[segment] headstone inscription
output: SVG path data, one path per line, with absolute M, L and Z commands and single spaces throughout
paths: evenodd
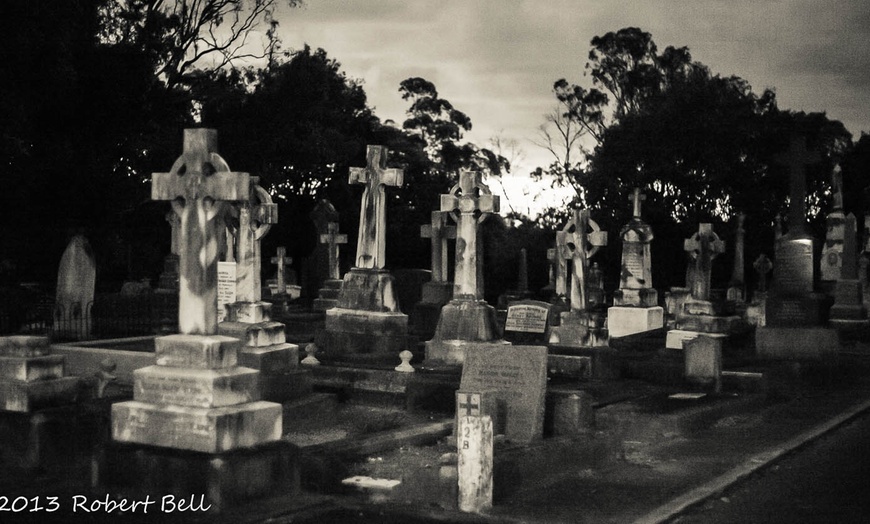
M 232 172 L 217 152 L 217 132 L 209 129 L 187 129 L 184 134 L 184 151 L 168 173 L 153 173 L 152 200 L 171 200 L 174 211 L 181 217 L 179 324 L 182 333 L 155 338 L 157 364 L 134 371 L 134 400 L 112 405 L 112 435 L 114 441 L 213 453 L 275 441 L 281 438 L 281 404 L 258 401 L 257 371 L 237 366 L 239 339 L 217 335 L 217 234 L 215 220 L 227 201 L 243 201 L 248 198 L 250 183 L 248 174 Z
M 613 298 L 614 306 L 608 309 L 608 329 L 610 337 L 620 337 L 662 328 L 664 324 L 664 309 L 658 305 L 658 294 L 652 283 L 651 252 L 651 244 L 654 237 L 652 228 L 642 220 L 641 205 L 645 198 L 639 188 L 635 188 L 630 199 L 633 205 L 633 219 L 619 232 L 622 243 L 622 259 L 619 288 L 614 293 Z
M 546 302 L 531 300 L 509 302 L 504 329 L 504 340 L 517 344 L 537 344 L 546 345 L 548 327 L 550 323 L 550 316 L 553 305 Z
M 53 337 L 70 340 L 85 340 L 91 338 L 93 319 L 91 314 L 94 298 L 96 267 L 93 251 L 86 238 L 81 235 L 76 235 L 70 241 L 59 264 L 52 330 Z
M 483 260 L 480 254 L 478 224 L 499 209 L 499 197 L 491 194 L 489 189 L 483 182 L 480 172 L 463 170 L 460 174 L 459 183 L 453 186 L 448 194 L 441 195 L 441 210 L 450 213 L 457 226 L 453 299 L 443 306 L 433 338 L 426 343 L 426 362 L 452 365 L 464 363 L 466 351 L 473 347 L 499 345 L 506 343 L 499 336 L 495 309 L 483 300 L 482 277 Z
M 387 168 L 387 152 L 384 146 L 367 146 L 367 166 L 363 168 L 350 167 L 349 184 L 366 186 L 363 191 L 355 266 L 344 277 L 336 306 L 326 310 L 325 329 L 315 337 L 317 344 L 322 350 L 322 358 L 353 355 L 355 359 L 376 359 L 388 355 L 393 356 L 406 348 L 408 341 L 408 317 L 400 309 L 393 276 L 384 268 L 386 239 L 386 186 L 397 187 L 403 184 L 403 169 Z
M 493 390 L 498 403 L 500 412 L 504 412 L 504 429 L 506 439 L 516 443 L 528 443 L 542 438 L 547 371 L 547 348 L 543 346 L 507 346 L 484 348 L 473 348 L 468 351 L 463 368 L 460 391 Z
M 217 281 L 218 323 L 223 322 L 227 316 L 227 305 L 237 302 L 237 274 L 236 270 L 237 266 L 237 262 L 219 261 L 217 265 Z

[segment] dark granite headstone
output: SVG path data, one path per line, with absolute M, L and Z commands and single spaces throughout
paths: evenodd
M 547 348 L 543 346 L 507 346 L 492 346 L 484 349 L 470 348 L 467 352 L 463 369 L 460 390 L 465 391 L 493 390 L 499 403 L 503 405 L 505 417 L 505 435 L 508 440 L 517 443 L 529 443 L 542 437 L 545 401 L 547 366 Z

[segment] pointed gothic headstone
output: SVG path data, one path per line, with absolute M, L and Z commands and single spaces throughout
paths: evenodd
M 93 326 L 92 309 L 94 298 L 96 267 L 93 251 L 87 239 L 81 235 L 76 235 L 70 241 L 59 263 L 52 333 L 54 337 L 69 340 L 86 340 L 90 338 Z

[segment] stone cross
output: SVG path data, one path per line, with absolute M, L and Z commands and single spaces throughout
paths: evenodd
M 558 266 L 557 253 L 557 249 L 553 248 L 549 248 L 546 255 L 547 257 L 549 269 L 548 274 L 548 288 L 556 290 L 558 296 L 558 292 L 556 289 L 556 267 Z
M 833 209 L 840 212 L 843 208 L 843 180 L 841 168 L 838 164 L 834 169 L 832 173 Z
M 382 269 L 385 263 L 386 227 L 386 207 L 385 186 L 401 187 L 403 183 L 403 169 L 386 169 L 387 151 L 384 146 L 367 146 L 367 166 L 363 168 L 351 167 L 349 171 L 349 184 L 361 184 L 366 186 L 362 198 L 356 260 L 355 266 L 359 268 Z
M 607 233 L 601 230 L 597 224 L 589 218 L 589 211 L 585 209 L 575 209 L 572 217 L 562 230 L 566 235 L 566 243 L 567 253 L 571 253 L 572 269 L 570 305 L 572 311 L 583 311 L 587 309 L 586 274 L 588 270 L 588 260 L 602 247 L 607 245 Z
M 483 260 L 479 257 L 478 238 L 478 223 L 483 221 L 489 214 L 499 211 L 499 196 L 491 194 L 489 188 L 483 183 L 481 172 L 464 170 L 460 174 L 460 181 L 446 194 L 441 195 L 441 211 L 450 213 L 457 225 L 456 252 L 455 256 L 454 297 L 477 299 L 482 295 L 481 269 Z
M 261 300 L 261 240 L 278 220 L 278 207 L 273 202 L 268 192 L 257 184 L 256 177 L 252 177 L 252 183 L 250 199 L 243 203 L 239 210 L 239 221 L 237 241 L 237 302 L 257 302 Z
M 744 276 L 744 240 L 745 232 L 744 228 L 745 214 L 741 213 L 737 217 L 737 227 L 735 239 L 735 250 L 732 274 L 727 293 L 727 300 L 743 300 Z
M 818 152 L 806 150 L 806 137 L 793 137 L 788 150 L 776 157 L 778 162 L 787 166 L 790 172 L 789 237 L 806 234 L 806 166 L 817 163 L 821 160 Z
M 431 240 L 431 258 L 432 282 L 440 283 L 447 281 L 448 269 L 448 249 L 447 240 L 456 238 L 456 226 L 450 226 L 446 224 L 447 214 L 441 211 L 431 211 L 431 223 L 422 225 L 420 233 L 421 238 L 427 238 Z
M 480 395 L 479 393 L 469 393 L 459 392 L 460 401 L 458 405 L 459 411 L 465 411 L 460 416 L 477 416 L 481 415 L 480 408 L 481 404 Z
M 641 203 L 646 200 L 646 196 L 642 194 L 640 188 L 634 188 L 632 195 L 629 197 L 629 201 L 633 203 L 633 219 L 641 219 Z
M 569 244 L 569 235 L 564 231 L 556 231 L 556 295 L 567 298 L 567 289 L 568 267 L 567 262 L 573 258 L 573 254 Z
M 773 265 L 769 258 L 764 254 L 760 254 L 753 264 L 754 269 L 758 275 L 758 287 L 757 291 L 763 293 L 767 291 L 767 279 L 766 275 L 773 269 Z
M 286 247 L 280 246 L 275 250 L 277 251 L 276 256 L 271 258 L 271 263 L 277 265 L 277 294 L 282 294 L 286 293 L 285 270 L 285 265 L 288 263 L 292 263 L 292 258 L 286 258 Z
M 247 173 L 230 172 L 229 167 L 217 152 L 217 133 L 214 129 L 185 129 L 183 151 L 168 173 L 152 173 L 152 200 L 171 200 L 173 209 L 180 217 L 180 237 L 179 269 L 180 275 L 179 306 L 179 327 L 182 334 L 215 335 L 217 328 L 217 258 L 218 235 L 224 232 L 216 227 L 216 219 L 228 201 L 235 202 L 248 200 L 250 192 L 250 179 Z
M 329 222 L 327 226 L 327 233 L 320 235 L 320 243 L 328 245 L 328 258 L 329 274 L 328 278 L 335 280 L 340 279 L 340 265 L 339 252 L 341 244 L 346 244 L 348 239 L 346 234 L 338 234 L 338 230 L 339 224 L 335 222 Z
M 688 252 L 695 263 L 694 277 L 691 286 L 692 297 L 696 300 L 709 301 L 710 297 L 710 285 L 712 265 L 712 260 L 719 254 L 725 252 L 725 242 L 720 240 L 712 228 L 712 224 L 706 223 L 700 223 L 698 232 L 690 238 L 684 241 L 684 250 Z

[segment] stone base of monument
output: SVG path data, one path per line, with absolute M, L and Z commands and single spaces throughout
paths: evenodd
M 312 308 L 316 311 L 324 311 L 337 306 L 339 295 L 341 291 L 343 281 L 338 279 L 329 279 L 324 281 L 324 287 L 319 290 L 319 296 L 313 301 Z
M 663 328 L 664 322 L 664 310 L 661 306 L 649 307 L 636 307 L 615 306 L 608 308 L 607 321 L 608 333 L 611 338 L 616 338 Z
M 833 298 L 821 293 L 813 293 L 807 296 L 792 297 L 771 293 L 766 300 L 766 325 L 774 327 L 791 327 L 800 328 L 808 326 L 821 326 L 827 322 L 829 311 L 833 303 Z
M 658 294 L 657 290 L 651 288 L 637 289 L 632 289 L 627 288 L 623 289 L 618 289 L 613 292 L 613 300 L 614 306 L 620 307 L 647 308 L 654 308 L 658 306 Z
M 29 412 L 45 408 L 69 404 L 75 401 L 78 396 L 80 388 L 80 380 L 76 377 L 64 377 L 65 357 L 60 355 L 50 355 L 49 338 L 37 336 L 10 336 L 0 338 L 0 410 L 16 412 Z
M 677 317 L 675 325 L 678 330 L 693 331 L 704 333 L 733 334 L 745 332 L 749 329 L 748 325 L 744 319 L 740 316 L 735 315 L 729 316 L 721 316 L 702 314 L 690 314 Z
M 672 287 L 669 291 L 665 293 L 665 309 L 669 318 L 672 320 L 682 313 L 685 301 L 691 297 L 691 291 L 689 288 L 679 287 Z
M 396 355 L 409 347 L 408 327 L 408 315 L 396 312 L 377 312 L 336 307 L 326 311 L 324 330 L 317 334 L 315 340 L 321 351 L 318 356 L 327 358 L 350 354 L 385 354 Z
M 758 358 L 765 360 L 795 360 L 828 361 L 837 359 L 840 345 L 837 330 L 820 327 L 773 327 L 767 326 L 756 329 L 756 354 Z
M 498 348 L 511 345 L 511 343 L 503 340 L 497 340 L 484 342 L 480 341 L 452 340 L 437 340 L 433 339 L 425 343 L 425 365 L 438 367 L 441 366 L 462 365 L 465 361 L 467 355 L 469 351 L 485 351 L 492 348 Z
M 841 280 L 836 283 L 834 303 L 831 307 L 829 313 L 829 317 L 832 321 L 837 320 L 862 321 L 867 319 L 867 310 L 863 303 L 863 291 L 861 282 L 857 280 Z
M 554 345 L 576 347 L 606 347 L 608 343 L 608 330 L 602 326 L 603 318 L 591 315 L 586 312 L 577 313 L 577 312 L 568 311 L 561 313 L 560 325 L 548 328 L 547 340 L 549 345 Z
M 112 443 L 106 447 L 98 463 L 98 482 L 100 490 L 115 494 L 121 493 L 139 500 L 149 494 L 159 512 L 161 504 L 167 504 L 163 510 L 180 509 L 179 504 L 204 511 L 198 513 L 214 514 L 262 498 L 273 496 L 295 496 L 300 492 L 300 460 L 298 448 L 287 442 L 279 441 L 221 453 L 207 453 L 119 443 Z
M 434 337 L 435 333 L 444 303 L 440 303 L 420 302 L 414 306 L 414 309 L 409 318 L 410 329 L 420 340 L 428 340 Z
M 422 287 L 422 294 L 421 303 L 427 303 L 444 305 L 453 299 L 453 292 L 454 286 L 453 282 L 429 282 L 425 282 Z

